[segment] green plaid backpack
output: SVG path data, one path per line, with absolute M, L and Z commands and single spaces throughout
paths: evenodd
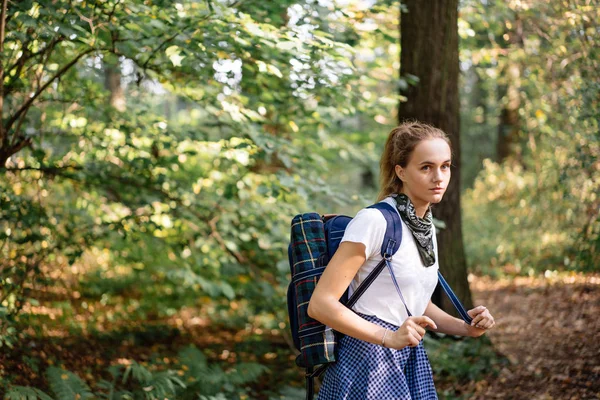
M 312 399 L 314 388 L 314 378 L 320 376 L 329 364 L 336 361 L 339 333 L 307 315 L 308 303 L 319 279 L 340 243 L 351 217 L 340 215 L 321 216 L 315 213 L 304 213 L 294 217 L 291 224 L 291 237 L 288 253 L 292 279 L 288 287 L 287 299 L 290 324 L 294 345 L 301 352 L 296 359 L 297 365 L 306 369 L 307 399 Z M 368 207 L 378 209 L 384 216 L 388 224 L 381 251 L 383 259 L 349 297 L 347 290 L 339 301 L 351 308 L 385 267 L 385 259 L 389 260 L 399 247 L 402 239 L 402 225 L 397 211 L 389 203 L 381 202 Z

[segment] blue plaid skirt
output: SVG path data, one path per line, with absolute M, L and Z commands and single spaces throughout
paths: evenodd
M 327 368 L 318 396 L 318 400 L 359 400 L 372 399 L 381 400 L 385 399 L 394 400 L 429 400 L 438 399 L 433 380 L 432 370 L 422 342 L 416 347 L 406 347 L 400 350 L 386 348 L 347 336 L 345 336 L 339 341 L 338 360 Z M 366 320 L 395 331 L 399 328 L 376 317 L 360 314 Z

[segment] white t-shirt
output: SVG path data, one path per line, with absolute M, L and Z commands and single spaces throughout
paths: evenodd
M 436 263 L 430 267 L 425 267 L 422 262 L 413 235 L 402 220 L 402 241 L 399 249 L 392 257 L 392 266 L 397 281 L 408 308 L 413 316 L 419 316 L 423 315 L 438 281 L 437 273 L 438 269 L 437 243 L 434 230 L 433 238 Z M 386 228 L 386 219 L 379 210 L 366 208 L 359 211 L 347 226 L 341 242 L 355 242 L 364 244 L 366 260 L 359 269 L 350 286 L 351 294 L 382 259 L 380 254 Z M 387 322 L 400 326 L 407 317 L 407 313 L 397 292 L 387 266 L 359 299 L 353 308 L 357 312 L 368 315 L 374 315 Z M 383 200 L 395 207 L 395 202 L 392 197 L 388 197 Z

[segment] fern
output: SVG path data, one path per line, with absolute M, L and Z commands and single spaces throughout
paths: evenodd
M 193 389 L 202 393 L 209 394 L 215 394 L 220 391 L 222 387 L 227 381 L 227 374 L 218 366 L 214 365 L 206 368 L 203 374 L 197 375 L 193 375 L 189 374 L 188 377 L 195 379 L 195 385 L 193 385 Z
M 202 352 L 193 346 L 191 346 L 179 352 L 178 357 L 181 364 L 186 372 L 184 377 L 188 386 L 186 393 L 195 393 L 204 395 L 206 399 L 211 399 L 211 396 L 221 396 L 220 392 L 223 391 L 230 393 L 236 391 L 238 387 L 257 380 L 268 368 L 256 363 L 239 363 L 233 368 L 226 372 L 219 366 L 214 364 L 208 365 L 206 357 Z M 219 397 L 212 397 L 215 399 Z
M 152 377 L 152 373 L 148 369 L 143 366 L 135 362 L 127 367 L 123 376 L 122 383 L 126 383 L 130 375 L 131 375 L 133 379 L 140 383 L 148 382 Z
M 237 386 L 245 384 L 251 382 L 256 381 L 267 369 L 266 367 L 260 364 L 254 363 L 239 363 L 236 367 L 229 371 L 227 375 L 229 382 Z
M 151 380 L 146 383 L 143 389 L 146 393 L 145 394 L 146 399 L 162 399 L 175 396 L 177 390 L 176 385 L 184 389 L 187 387 L 180 379 L 175 376 L 173 371 L 163 371 L 165 372 L 160 372 L 153 375 Z
M 207 359 L 205 355 L 198 349 L 192 345 L 178 352 L 178 358 L 182 368 L 185 372 L 184 378 L 188 386 L 186 393 L 201 393 L 205 395 L 210 395 L 218 393 L 223 385 L 226 381 L 226 375 L 220 367 L 214 365 L 208 366 Z
M 277 400 L 281 399 L 290 400 L 304 400 L 306 397 L 306 391 L 304 387 L 299 387 L 285 386 L 275 395 L 269 398 L 269 400 Z
M 144 396 L 147 399 L 163 399 L 169 397 L 174 397 L 178 387 L 185 389 L 186 385 L 177 377 L 175 372 L 171 370 L 153 373 L 143 366 L 134 362 L 132 365 L 128 366 L 123 376 L 122 382 L 125 384 L 130 377 L 141 385 Z
M 6 394 L 5 397 L 6 400 L 53 400 L 49 395 L 38 389 L 30 387 L 20 386 L 12 386 Z
M 98 382 L 96 386 L 101 390 L 99 393 L 94 393 L 99 397 L 104 399 L 113 400 L 133 400 L 133 395 L 131 392 L 124 390 L 118 390 L 116 384 L 117 386 L 117 381 L 121 373 L 123 366 L 119 365 L 113 365 L 108 368 L 108 371 L 112 377 L 112 381 L 109 381 L 102 379 Z
M 198 349 L 192 345 L 178 352 L 179 362 L 187 367 L 188 371 L 191 376 L 200 376 L 204 374 L 207 370 L 207 359 L 205 355 Z
M 100 380 L 95 386 L 94 394 L 84 381 L 73 373 L 56 367 L 49 367 L 46 373 L 52 391 L 58 400 L 83 400 L 93 398 L 112 400 L 154 400 L 170 398 L 212 400 L 224 400 L 240 390 L 241 386 L 256 380 L 266 371 L 266 367 L 256 363 L 240 363 L 225 372 L 217 363 L 208 364 L 206 356 L 193 345 L 179 352 L 179 366 L 177 370 L 170 369 L 156 372 L 155 367 L 160 369 L 159 365 L 146 367 L 135 362 L 128 366 L 114 365 L 108 368 L 112 380 Z M 54 400 L 50 396 L 35 388 L 19 386 L 10 387 L 6 395 L 5 400 Z
M 228 400 L 228 398 L 222 393 L 218 393 L 217 395 L 213 396 L 208 396 L 200 395 L 199 398 L 201 400 Z
M 134 396 L 131 392 L 124 390 L 117 390 L 116 384 L 116 378 L 111 382 L 107 381 L 103 379 L 98 382 L 97 387 L 104 391 L 96 394 L 98 397 L 109 400 L 133 400 Z
M 47 371 L 47 376 L 52 390 L 57 397 L 58 400 L 63 400 L 86 399 L 93 398 L 94 396 L 85 382 L 76 375 L 71 372 L 55 367 L 49 367 Z

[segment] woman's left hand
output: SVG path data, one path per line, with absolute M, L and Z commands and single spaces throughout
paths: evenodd
M 467 312 L 473 320 L 469 328 L 471 332 L 472 336 L 476 337 L 480 336 L 488 330 L 495 326 L 495 321 L 493 317 L 489 311 L 485 306 L 479 306 L 472 309 Z

